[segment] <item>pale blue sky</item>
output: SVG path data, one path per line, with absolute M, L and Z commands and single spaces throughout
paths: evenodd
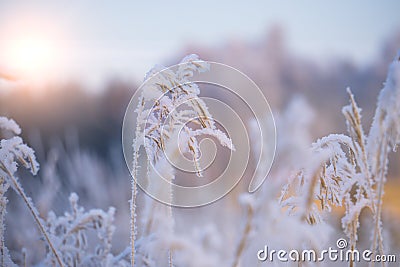
M 396 29 L 400 29 L 400 1 L 313 1 L 309 0 L 293 1 L 208 1 L 63 1 L 0 1 L 0 46 L 14 37 L 10 33 L 10 29 L 18 32 L 41 31 L 46 32 L 46 38 L 54 39 L 56 44 L 62 48 L 62 57 L 53 69 L 56 73 L 53 77 L 68 78 L 72 77 L 81 78 L 86 82 L 97 84 L 113 74 L 138 79 L 154 64 L 162 62 L 174 55 L 188 43 L 194 43 L 215 46 L 233 39 L 243 39 L 251 42 L 263 38 L 268 28 L 279 23 L 285 29 L 289 47 L 296 52 L 321 60 L 337 55 L 341 57 L 347 57 L 360 63 L 368 62 L 375 56 L 380 44 Z

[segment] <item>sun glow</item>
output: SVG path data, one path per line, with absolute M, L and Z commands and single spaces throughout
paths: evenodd
M 26 38 L 15 40 L 11 43 L 10 51 L 7 56 L 8 58 L 7 63 L 10 68 L 14 72 L 19 76 L 28 77 L 32 78 L 36 76 L 41 76 L 50 71 L 53 64 L 54 64 L 56 57 L 56 52 L 55 45 L 50 41 L 43 38 L 39 38 Z
M 57 73 L 62 73 L 61 69 L 65 66 L 65 60 L 67 57 L 67 47 L 65 41 L 68 37 L 62 27 L 56 25 L 48 20 L 27 15 L 21 14 L 6 18 L 0 28 L 0 73 L 4 73 L 21 81 L 40 83 L 41 84 L 53 79 Z M 24 16 L 24 21 L 19 18 Z

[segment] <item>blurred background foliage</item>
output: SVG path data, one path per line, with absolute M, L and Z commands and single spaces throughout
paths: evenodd
M 375 107 L 376 98 L 384 82 L 388 64 L 395 54 L 400 43 L 400 31 L 392 33 L 382 44 L 377 57 L 370 64 L 361 66 L 345 58 L 334 58 L 329 62 L 319 62 L 313 58 L 305 57 L 288 49 L 283 28 L 276 26 L 267 32 L 262 40 L 251 42 L 240 40 L 229 41 L 219 46 L 186 45 L 182 52 L 170 58 L 181 58 L 188 53 L 197 53 L 202 59 L 228 64 L 243 72 L 256 82 L 267 98 L 274 112 L 284 109 L 293 96 L 303 95 L 309 103 L 318 113 L 311 130 L 314 139 L 332 132 L 343 132 L 346 128 L 340 108 L 348 102 L 345 88 L 350 87 L 363 111 L 365 126 L 370 124 Z M 133 93 L 140 85 L 141 81 L 132 82 L 113 76 L 97 91 L 89 90 L 78 81 L 60 83 L 52 82 L 37 88 L 33 85 L 10 81 L 3 81 L 3 88 L 11 84 L 11 89 L 0 91 L 0 114 L 14 118 L 24 129 L 23 133 L 28 141 L 39 137 L 44 147 L 38 151 L 45 151 L 49 149 L 54 138 L 64 139 L 67 135 L 76 134 L 81 147 L 94 152 L 103 158 L 107 158 L 111 147 L 121 147 L 121 126 L 125 110 Z M 167 66 L 178 62 L 171 60 L 162 63 Z

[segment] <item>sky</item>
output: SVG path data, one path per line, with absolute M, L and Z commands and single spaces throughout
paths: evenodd
M 281 25 L 285 31 L 289 48 L 302 55 L 322 60 L 337 56 L 362 64 L 373 59 L 383 41 L 395 30 L 400 29 L 400 1 L 343 1 L 313 1 L 309 0 L 289 1 L 190 1 L 14 1 L 0 1 L 0 73 L 17 73 L 42 80 L 47 79 L 64 80 L 75 79 L 96 87 L 111 77 L 115 76 L 138 81 L 155 63 L 162 63 L 174 56 L 188 44 L 211 46 L 223 45 L 233 39 L 239 39 L 250 42 L 254 42 L 263 38 L 270 26 Z

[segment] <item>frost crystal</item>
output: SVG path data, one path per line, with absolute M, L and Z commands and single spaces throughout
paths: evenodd
M 17 135 L 21 134 L 21 130 L 19 126 L 14 120 L 6 118 L 7 117 L 0 117 L 0 130 L 10 131 Z

